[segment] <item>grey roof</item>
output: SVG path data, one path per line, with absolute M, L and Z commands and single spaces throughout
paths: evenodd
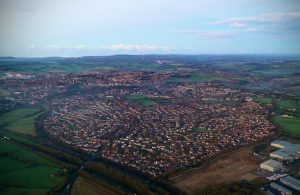
M 284 193 L 292 194 L 292 192 L 288 189 L 274 182 L 270 184 L 271 186 L 272 187 L 277 190 L 281 192 L 286 192 Z
M 281 177 L 280 181 L 285 184 L 290 186 L 298 190 L 300 190 L 300 180 L 297 179 L 293 177 L 289 176 L 286 177 L 282 178 Z
M 260 164 L 267 165 L 273 167 L 283 166 L 282 165 L 282 163 L 276 160 L 270 159 Z
M 278 144 L 283 146 L 284 148 L 284 149 L 288 150 L 292 150 L 296 152 L 296 151 L 300 151 L 300 144 L 294 144 L 286 141 L 280 140 L 276 140 L 271 143 L 272 144 Z
M 281 156 L 285 158 L 292 156 L 295 154 L 293 151 L 283 149 L 279 149 L 281 150 L 278 150 L 271 153 L 274 154 Z
M 287 147 L 291 145 L 292 144 L 286 141 L 280 140 L 276 140 L 271 143 L 272 144 L 277 144 L 281 145 L 285 147 Z

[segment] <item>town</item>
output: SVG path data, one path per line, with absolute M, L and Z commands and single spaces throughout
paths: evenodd
M 255 94 L 228 87 L 219 82 L 172 82 L 171 78 L 175 76 L 171 73 L 149 72 L 137 71 L 133 72 L 127 71 L 118 72 L 110 71 L 96 72 L 72 74 L 44 74 L 32 76 L 28 75 L 7 75 L 6 79 L 2 81 L 5 89 L 13 94 L 15 101 L 23 103 L 36 104 L 47 102 L 50 110 L 43 122 L 43 127 L 48 136 L 59 142 L 88 153 L 94 153 L 112 161 L 126 165 L 153 176 L 157 176 L 178 168 L 188 167 L 208 158 L 232 149 L 258 142 L 275 135 L 276 129 L 268 119 L 269 113 L 268 105 L 264 107 L 253 101 Z M 178 75 L 184 78 L 185 75 Z

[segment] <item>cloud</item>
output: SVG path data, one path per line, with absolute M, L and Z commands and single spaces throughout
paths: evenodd
M 214 21 L 205 23 L 200 23 L 200 25 L 225 25 L 240 24 L 247 25 L 273 23 L 281 23 L 298 22 L 300 19 L 300 12 L 290 12 L 288 13 L 267 13 L 256 16 L 241 17 L 233 18 L 229 18 L 221 20 Z
M 40 46 L 34 45 L 29 45 L 28 48 L 31 49 L 53 50 L 84 50 L 89 51 L 94 50 L 103 51 L 107 50 L 115 52 L 134 52 L 138 53 L 145 52 L 169 52 L 175 49 L 175 48 L 170 47 L 153 45 L 139 44 L 122 44 L 104 45 L 100 46 L 82 45 L 84 44 L 76 45 L 70 45 L 66 46 L 66 45 L 63 46 L 55 44 L 51 44 L 53 45 L 44 45 Z
M 184 32 L 194 34 L 200 37 L 219 38 L 228 38 L 242 35 L 247 33 L 256 34 L 260 33 L 262 35 L 269 35 L 284 38 L 288 37 L 291 39 L 300 39 L 300 12 L 291 12 L 287 13 L 268 13 L 262 14 L 255 16 L 239 17 L 233 18 L 227 18 L 204 23 L 200 23 L 200 29 L 188 30 L 184 30 Z M 214 26 L 214 30 L 205 30 L 210 28 Z
M 181 32 L 193 34 L 197 36 L 197 37 L 210 38 L 227 38 L 232 37 L 243 34 L 250 33 L 259 33 L 264 32 L 267 30 L 260 28 L 249 28 L 245 29 L 239 29 L 221 30 L 197 30 L 193 29 L 189 30 L 184 30 Z
M 231 27 L 240 28 L 248 26 L 247 25 L 247 24 L 236 22 L 232 23 L 230 25 Z
M 169 51 L 174 48 L 152 45 L 141 44 L 143 45 L 135 44 L 127 44 L 129 45 L 123 44 L 114 44 L 116 45 L 102 46 L 102 49 L 106 49 L 118 51 L 137 51 L 141 52 L 148 51 Z

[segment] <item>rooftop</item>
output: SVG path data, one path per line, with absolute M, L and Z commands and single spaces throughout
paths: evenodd
M 289 176 L 282 178 L 279 180 L 283 183 L 287 183 L 291 185 L 297 187 L 295 188 L 300 189 L 300 180 L 297 179 L 293 177 Z
M 282 163 L 276 160 L 270 159 L 262 163 L 261 164 L 269 166 L 274 167 L 282 166 Z
M 292 194 L 292 192 L 286 188 L 274 182 L 272 184 L 271 182 L 271 187 L 273 187 L 273 188 L 278 190 L 282 192 L 284 192 L 288 194 Z

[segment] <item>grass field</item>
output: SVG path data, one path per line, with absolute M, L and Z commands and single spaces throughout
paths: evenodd
M 106 195 L 115 195 L 115 193 L 105 188 L 91 180 L 87 178 L 83 177 L 78 177 L 75 182 L 72 189 L 71 194 L 72 195 L 99 195 L 97 194 Z
M 181 75 L 171 76 L 167 81 L 167 82 L 176 83 L 180 83 L 199 82 L 203 82 L 217 80 L 223 80 L 221 79 L 210 75 L 197 73 L 193 74 L 185 75 Z
M 258 167 L 258 163 L 251 158 L 252 148 L 247 148 L 232 153 L 226 156 L 220 158 L 208 164 L 198 168 L 191 169 L 174 178 L 171 178 L 171 181 L 178 187 L 185 192 L 190 193 L 197 189 L 216 184 L 227 183 L 243 180 L 254 180 L 258 178 L 258 176 L 252 174 L 251 171 Z
M 39 112 L 40 112 L 40 108 L 36 107 L 26 107 L 22 108 L 18 108 L 4 114 L 0 115 L 0 125 L 3 126 L 7 125 L 14 122 L 26 117 L 33 115 Z
M 296 137 L 300 137 L 300 104 L 296 101 L 294 100 L 285 99 L 281 100 L 276 100 L 275 105 L 275 112 L 277 116 L 272 119 L 272 122 L 280 127 L 285 135 Z M 281 116 L 283 115 L 287 115 L 290 117 Z
M 151 106 L 155 105 L 156 103 L 156 102 L 144 96 L 144 95 L 135 94 L 133 95 L 128 96 L 128 99 L 135 101 L 136 103 L 144 107 Z
M 255 98 L 254 101 L 263 105 L 266 105 L 271 104 L 272 100 L 273 99 L 269 97 L 265 97 L 259 96 Z
M 20 107 L 22 108 L 17 108 L 9 112 L 0 115 L 0 126 L 15 132 L 27 134 L 32 136 L 36 136 L 35 127 L 35 122 L 38 117 L 44 112 L 45 108 L 43 107 Z
M 288 110 L 289 109 L 295 109 L 299 108 L 299 106 L 296 101 L 292 100 L 277 100 L 276 103 L 276 109 Z
M 4 140 L 0 140 L 0 184 L 0 194 L 44 194 L 49 191 L 56 186 L 64 182 L 66 178 L 62 172 L 61 168 L 53 162 L 42 156 L 20 146 L 8 141 Z
M 273 119 L 273 122 L 279 126 L 280 126 L 283 131 L 284 134 L 293 136 L 298 137 L 300 137 L 300 119 L 295 117 L 292 118 L 288 117 L 284 117 L 278 116 Z

